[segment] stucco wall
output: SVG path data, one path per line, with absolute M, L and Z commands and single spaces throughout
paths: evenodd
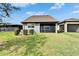
M 38 23 L 30 23 L 26 24 L 23 24 L 23 29 L 34 29 L 35 32 L 40 32 L 40 24 Z M 34 25 L 34 28 L 28 28 L 29 25 Z
M 34 30 L 36 31 L 34 32 L 40 32 L 40 24 L 38 23 L 39 24 L 35 24 Z
M 72 22 L 66 22 L 66 24 L 79 24 L 79 22 L 74 22 L 76 21 Z
M 65 22 L 64 25 L 64 32 L 67 32 L 67 25 L 70 24 L 79 24 L 79 22 L 74 22 L 76 21 L 72 22 Z M 62 22 L 60 25 L 63 24 Z M 74 28 L 74 27 L 73 26 L 73 28 Z M 73 30 L 73 29 L 72 28 L 72 30 Z

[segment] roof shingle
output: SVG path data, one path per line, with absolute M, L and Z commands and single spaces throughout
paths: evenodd
M 72 18 L 64 20 L 65 21 L 79 21 L 79 19 L 75 18 Z
M 48 15 L 34 15 L 36 16 L 32 16 L 22 22 L 23 23 L 24 23 L 27 22 L 25 23 L 32 22 L 57 22 L 55 18 Z

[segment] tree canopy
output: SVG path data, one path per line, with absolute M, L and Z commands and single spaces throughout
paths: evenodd
M 2 20 L 2 18 L 9 17 L 11 16 L 12 12 L 16 10 L 20 10 L 20 8 L 16 7 L 9 3 L 0 3 L 0 20 Z

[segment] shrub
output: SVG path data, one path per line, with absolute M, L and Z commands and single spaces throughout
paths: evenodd
M 33 35 L 34 34 L 34 30 L 32 28 L 31 30 L 30 28 L 29 33 Z
M 23 30 L 23 34 L 26 35 L 28 34 L 28 30 Z
M 19 29 L 15 31 L 15 35 L 19 35 L 20 31 L 20 29 Z
M 60 33 L 64 32 L 63 29 L 60 29 L 56 32 Z

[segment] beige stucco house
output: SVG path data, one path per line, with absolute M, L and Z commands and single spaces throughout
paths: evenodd
M 73 18 L 69 18 L 71 19 L 67 19 L 59 23 L 60 29 L 61 27 L 64 31 L 65 32 L 79 32 L 79 19 Z
M 36 16 L 31 16 L 23 21 L 23 23 L 22 21 L 24 31 L 25 29 L 29 30 L 30 29 L 34 29 L 35 32 L 40 32 L 38 33 L 43 32 L 57 32 L 58 28 L 58 22 L 54 17 L 47 15 L 34 15 Z

